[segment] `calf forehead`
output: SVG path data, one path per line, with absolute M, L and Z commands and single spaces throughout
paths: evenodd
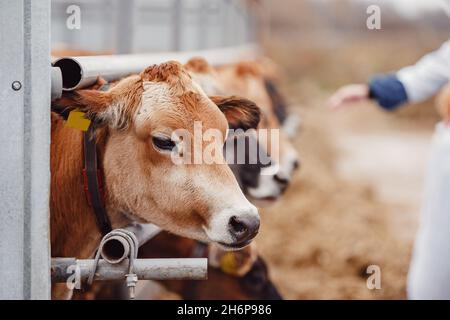
M 180 88 L 175 88 L 170 84 L 166 82 L 143 81 L 143 86 L 144 90 L 142 96 L 142 101 L 136 117 L 137 122 L 142 122 L 150 120 L 160 121 L 162 125 L 170 126 L 172 129 L 183 128 L 189 129 L 194 121 L 200 121 L 205 129 L 212 128 L 216 128 L 225 131 L 227 127 L 226 119 L 214 103 L 210 101 L 200 88 L 193 83 L 185 90 L 180 90 Z
M 224 134 L 228 126 L 227 120 L 223 114 L 215 104 L 201 91 L 200 93 L 190 92 L 180 96 L 180 109 L 183 109 L 186 113 L 186 117 L 192 121 L 200 121 L 204 130 L 211 128 L 219 129 Z
M 146 108 L 152 106 L 156 107 L 158 106 L 162 108 L 171 108 L 176 102 L 175 95 L 169 84 L 165 82 L 160 82 L 144 81 L 143 86 L 144 90 L 142 94 L 142 108 L 145 109 L 140 111 L 145 111 Z

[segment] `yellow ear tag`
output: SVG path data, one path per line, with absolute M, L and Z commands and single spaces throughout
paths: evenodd
M 227 252 L 221 257 L 220 262 L 220 266 L 223 272 L 230 274 L 235 274 L 237 266 L 236 265 L 236 260 L 233 252 Z
M 73 128 L 78 129 L 83 131 L 87 131 L 91 123 L 91 120 L 85 118 L 85 113 L 77 109 L 70 111 L 66 124 L 67 126 Z

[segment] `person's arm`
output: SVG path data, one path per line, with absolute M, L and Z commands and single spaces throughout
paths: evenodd
M 375 76 L 369 81 L 368 90 L 368 98 L 372 99 L 378 102 L 381 107 L 387 110 L 392 110 L 405 103 L 409 100 L 407 94 L 406 90 L 402 82 L 398 78 L 396 74 L 390 74 L 386 75 L 379 75 Z
M 402 83 L 398 79 L 395 74 L 391 74 L 387 75 L 377 75 L 370 80 L 368 84 L 352 84 L 342 87 L 333 94 L 328 101 L 329 108 L 336 109 L 342 107 L 342 106 L 371 99 L 376 101 L 383 108 L 387 110 L 392 110 L 405 103 L 408 101 L 407 93 Z
M 368 84 L 358 84 L 348 85 L 341 88 L 329 99 L 329 106 L 332 108 L 338 108 L 346 104 L 371 99 L 377 101 L 380 106 L 388 110 L 392 110 L 401 105 L 407 102 L 418 102 L 427 98 L 435 93 L 449 81 L 450 67 L 450 39 L 440 49 L 425 56 L 414 65 L 402 69 L 394 74 L 382 75 L 378 75 L 372 78 Z
M 450 72 L 450 39 L 437 50 L 424 56 L 414 65 L 404 68 L 397 72 L 397 78 L 403 85 L 407 93 L 408 101 L 413 102 L 419 102 L 424 100 L 437 93 L 445 84 L 449 82 Z

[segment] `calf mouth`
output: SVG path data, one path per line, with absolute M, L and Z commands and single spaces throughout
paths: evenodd
M 231 244 L 222 242 L 217 242 L 220 247 L 225 250 L 230 251 L 234 251 L 243 249 L 251 243 L 253 239 L 249 239 L 242 242 L 236 243 Z
M 267 207 L 272 205 L 278 201 L 281 197 L 281 194 L 276 196 L 255 197 L 253 197 L 250 195 L 246 194 L 246 196 L 249 200 L 252 203 L 258 207 Z
M 283 195 L 287 187 L 278 185 L 273 182 L 273 186 L 268 191 L 264 192 L 260 192 L 259 187 L 255 188 L 248 187 L 244 189 L 244 194 L 248 200 L 257 206 L 267 206 L 271 205 L 280 199 Z
M 256 202 L 257 201 L 274 202 L 278 200 L 279 199 L 281 195 L 277 196 L 268 196 L 259 198 L 255 198 Z

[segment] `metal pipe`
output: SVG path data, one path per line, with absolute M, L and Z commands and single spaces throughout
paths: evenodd
M 112 264 L 116 264 L 121 262 L 129 256 L 131 248 L 129 242 L 122 236 L 116 235 L 118 236 L 112 236 L 107 239 L 103 244 L 102 249 L 101 256 L 108 262 Z
M 172 32 L 172 50 L 176 51 L 180 51 L 181 45 L 181 30 L 182 20 L 181 22 L 182 16 L 182 7 L 181 0 L 174 0 L 173 2 L 172 13 L 172 19 L 171 24 L 173 29 Z
M 121 234 L 117 234 L 109 237 L 105 239 L 102 248 L 101 256 L 107 261 L 112 264 L 119 263 L 129 256 L 131 251 L 130 244 L 125 237 Z M 122 229 L 128 230 L 133 233 L 136 237 L 139 246 L 141 246 L 159 233 L 160 233 L 162 229 L 152 224 L 147 224 L 133 223 Z
M 119 233 L 119 234 L 111 236 L 105 239 L 103 244 L 101 247 L 101 256 L 107 261 L 112 264 L 119 263 L 129 256 L 131 249 L 130 244 L 124 236 L 124 235 Z M 136 237 L 139 246 L 142 245 L 158 234 L 162 230 L 155 225 L 151 224 L 145 224 L 133 223 L 124 228 L 124 229 L 129 231 L 133 233 Z
M 207 258 L 184 258 L 182 259 L 136 259 L 134 262 L 134 272 L 140 280 L 203 280 L 207 279 Z M 61 282 L 65 282 L 69 279 L 73 279 L 74 275 L 79 281 L 86 281 L 90 273 L 94 266 L 94 259 L 52 258 L 51 277 L 53 283 Z M 128 271 L 128 259 L 123 260 L 120 264 L 110 264 L 106 261 L 100 258 L 95 276 L 95 280 L 111 280 L 124 279 Z
M 176 60 L 185 63 L 191 58 L 197 56 L 201 56 L 214 65 L 226 64 L 236 62 L 242 59 L 250 59 L 257 56 L 258 48 L 255 44 L 248 44 L 243 46 L 184 52 L 171 52 L 152 54 L 90 56 L 74 57 L 66 57 L 58 59 L 53 62 L 53 66 L 61 68 L 62 76 L 62 87 L 63 91 L 69 91 L 84 88 L 94 84 L 99 76 L 103 77 L 106 81 L 112 81 L 120 79 L 130 74 L 138 73 L 145 69 L 149 65 L 156 64 L 171 60 Z M 58 85 L 52 85 L 57 91 Z M 57 92 L 52 92 L 52 96 L 57 95 Z
M 118 0 L 116 3 L 117 8 L 116 13 L 116 31 L 115 29 L 116 37 L 116 52 L 119 54 L 129 54 L 133 52 L 134 48 L 135 27 L 136 15 L 136 1 L 134 0 L 122 1 L 124 0 Z

